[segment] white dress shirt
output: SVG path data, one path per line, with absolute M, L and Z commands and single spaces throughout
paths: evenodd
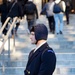
M 45 42 L 47 41 L 43 42 L 38 46 L 35 48 L 34 52 L 44 44 L 47 43 Z

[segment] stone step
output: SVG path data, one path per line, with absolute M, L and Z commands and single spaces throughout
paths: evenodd
M 60 68 L 56 68 L 55 73 L 54 71 L 54 75 L 74 75 L 75 73 L 75 68 L 70 68 L 62 67 Z
M 64 26 L 63 30 L 64 34 L 66 32 L 72 32 L 73 34 L 73 30 L 75 33 L 74 27 L 75 26 L 71 25 L 73 27 L 68 26 Z M 22 28 L 21 30 L 21 26 L 18 30 L 19 32 L 18 33 L 22 32 L 23 33 L 22 31 L 26 32 L 29 31 L 28 28 Z M 48 29 L 49 31 L 49 27 L 47 27 Z
M 55 49 L 53 50 L 57 53 L 75 53 L 75 48 L 73 49 Z
M 64 25 L 63 29 L 65 30 L 69 29 L 70 30 L 74 30 L 75 32 L 74 27 L 75 27 L 74 24 L 70 24 L 72 25 Z M 22 24 L 20 25 L 18 30 L 28 30 L 28 28 L 27 24 L 23 23 L 25 24 L 20 23 Z M 50 28 L 48 27 L 50 26 L 46 25 L 48 29 Z
M 67 48 L 67 46 L 65 46 L 62 48 L 61 48 L 57 45 L 50 45 L 50 47 L 52 47 L 56 54 L 57 53 L 75 53 L 75 47 L 73 48 L 69 47 L 71 48 Z M 27 47 L 21 46 L 23 47 L 16 47 L 15 54 L 18 54 L 18 56 L 23 54 L 24 53 L 28 53 L 35 47 L 31 48 L 33 47 Z M 4 54 L 8 57 L 8 50 L 6 50 L 5 52 L 4 50 Z M 12 49 L 11 51 L 10 49 L 10 54 L 14 54 Z M 0 55 L 2 56 L 3 53 Z
M 24 75 L 24 69 L 26 68 L 19 67 L 15 68 L 17 67 L 12 68 L 12 67 L 7 68 L 6 66 L 5 68 L 5 72 L 4 70 L 5 75 Z M 62 67 L 60 68 L 56 68 L 56 70 L 55 70 L 53 75 L 74 75 L 75 73 L 75 68 L 68 68 Z M 3 72 L 1 68 L 0 71 L 0 75 L 2 75 Z
M 57 61 L 64 61 L 64 62 L 66 61 L 67 62 L 67 61 L 70 61 L 71 62 L 71 61 L 75 61 L 74 58 L 75 58 L 75 53 L 56 53 Z M 29 53 L 17 53 L 17 52 L 13 53 L 10 55 L 10 61 L 27 61 L 28 60 L 28 55 L 29 55 Z M 8 54 L 6 54 L 4 55 L 4 59 L 5 61 L 8 61 L 8 59 L 9 59 Z M 0 61 L 1 61 L 1 59 L 3 59 L 3 55 L 2 54 L 0 55 Z M 66 60 L 67 60 L 67 61 Z
M 69 61 L 70 59 L 70 61 L 74 60 L 75 56 L 75 53 L 56 53 L 57 59 L 57 60 L 62 61 L 62 60 L 65 61 L 65 60 Z
M 62 45 L 61 43 L 60 45 L 58 44 L 54 45 L 56 44 L 49 44 L 51 48 L 52 47 L 53 48 L 55 52 L 71 52 L 71 53 L 75 52 L 75 45 L 71 46 L 73 45 L 70 46 L 69 44 Z M 16 47 L 16 50 L 22 52 L 26 53 L 31 51 L 32 48 L 33 50 L 34 46 L 33 49 L 31 46 L 29 47 Z
M 74 27 L 75 24 L 70 23 L 72 24 L 68 25 L 65 24 L 63 29 L 64 31 L 63 30 L 64 34 L 66 32 L 71 32 L 69 31 L 74 32 L 75 32 L 74 28 L 75 26 Z M 18 31 L 20 31 L 18 33 L 22 32 L 23 33 L 22 31 L 26 32 L 25 31 L 27 32 L 28 28 L 27 30 L 28 27 L 26 22 L 21 22 L 21 26 L 20 24 Z M 46 22 L 46 25 L 49 31 L 49 29 L 48 22 Z M 40 23 L 41 23 L 40 19 L 39 18 Z M 43 24 L 44 22 L 45 21 L 42 22 Z M 48 20 L 44 20 L 46 21 Z
M 73 35 L 56 35 L 58 36 L 51 34 L 48 35 L 48 41 L 47 39 L 48 43 L 50 41 L 52 43 L 57 43 L 61 42 L 59 43 L 64 42 L 64 45 L 66 41 L 66 43 L 73 42 L 75 43 L 75 35 L 71 34 Z M 16 36 L 15 39 L 16 43 L 21 43 L 19 42 L 25 43 L 26 42 L 31 43 L 30 39 L 28 35 L 20 34 L 19 33 L 17 38 Z M 14 39 L 10 38 L 12 42 L 14 41 L 12 40 Z M 0 37 L 0 39 L 3 39 L 1 37 Z M 0 41 L 1 41 L 1 40 L 0 40 Z
M 10 67 L 25 67 L 27 63 L 27 59 L 23 60 L 12 60 L 8 61 L 6 60 L 5 59 L 4 66 L 9 68 Z M 58 60 L 58 57 L 57 59 L 57 65 L 56 63 L 58 69 L 59 68 L 64 67 L 71 68 L 75 68 L 75 60 L 74 59 L 72 60 L 66 60 L 68 61 L 64 60 Z M 3 61 L 1 61 L 0 64 L 0 69 L 3 65 Z M 61 57 L 61 59 L 62 59 L 62 58 Z
M 28 60 L 9 60 L 11 61 L 6 61 L 5 60 L 4 65 L 7 69 L 7 66 L 9 68 L 10 67 L 14 67 L 12 68 L 17 67 L 26 67 L 27 61 Z M 2 68 L 3 64 L 2 60 L 0 63 L 0 68 Z
M 48 38 L 49 40 L 49 38 L 52 39 L 58 39 L 58 37 L 61 41 L 62 38 L 64 40 L 65 39 L 69 40 L 67 39 L 74 39 L 75 41 L 74 36 L 75 38 L 75 32 L 66 32 L 68 33 L 63 33 L 63 35 L 59 35 L 61 34 L 57 35 L 49 33 Z M 19 31 L 18 36 L 17 38 L 16 36 L 16 40 L 24 38 L 25 41 L 25 37 L 26 39 L 28 37 L 29 39 L 29 35 L 26 35 L 29 33 L 22 33 L 24 32 L 23 30 L 21 34 Z M 0 37 L 1 39 L 1 34 Z M 70 34 L 69 35 L 69 33 L 70 33 Z M 23 37 L 22 38 L 22 36 L 23 36 Z
M 5 53 L 4 57 L 1 53 L 0 57 L 0 61 L 2 61 L 4 59 L 6 61 L 11 60 L 9 61 L 18 60 L 23 60 L 21 61 L 26 60 L 27 62 L 28 58 L 28 54 L 30 53 L 26 53 L 22 54 L 24 53 L 15 52 L 15 53 L 10 54 L 10 58 L 7 53 L 6 55 Z
M 65 67 L 70 68 L 68 67 L 72 68 L 75 68 L 75 62 L 73 58 L 73 60 L 69 60 L 65 61 L 67 60 L 63 60 L 59 61 L 57 58 L 57 67 L 62 68 L 60 67 Z
M 54 49 L 55 53 L 75 53 L 75 49 L 64 49 L 62 48 L 63 49 L 58 48 L 60 49 L 56 48 L 53 48 L 53 46 L 51 45 L 49 45 Z M 28 53 L 32 50 L 31 49 L 23 48 L 25 49 L 17 48 L 16 52 L 17 51 L 18 51 L 22 53 Z M 57 46 L 56 45 L 56 47 L 57 47 Z
M 73 44 L 65 44 L 61 43 L 57 44 L 53 44 L 49 43 L 50 47 L 51 47 L 55 50 L 63 50 L 64 49 L 68 51 L 68 49 L 71 49 L 75 49 L 75 45 Z M 23 50 L 21 49 L 26 50 L 30 51 L 32 48 L 32 46 L 28 47 L 20 46 L 21 47 L 16 47 L 16 49 L 21 50 L 19 49 Z M 22 47 L 23 47 L 23 48 L 22 49 Z M 33 48 L 34 48 L 34 47 L 33 46 Z M 30 50 L 30 48 L 31 48 L 31 49 Z M 72 50 L 72 51 L 73 51 L 74 50 Z
M 73 52 L 73 51 L 75 52 L 74 49 L 75 49 L 75 38 L 72 38 L 72 39 L 66 39 L 62 37 L 51 38 L 55 36 L 49 36 L 47 41 L 48 41 L 48 43 L 49 43 L 50 47 L 52 47 L 55 51 L 62 52 L 62 49 L 64 51 L 66 50 L 66 51 L 70 51 L 71 52 L 72 51 Z M 28 35 L 26 38 L 25 35 L 21 35 L 21 36 L 16 38 L 16 40 L 15 40 L 16 42 L 15 42 L 15 45 L 16 45 L 16 50 L 21 50 L 21 51 L 30 52 L 30 50 L 36 46 L 32 45 L 29 39 Z M 10 41 L 11 49 L 13 49 L 13 39 L 10 39 L 11 41 Z M 6 52 L 8 52 L 8 48 L 7 48 L 8 47 L 8 43 L 6 43 L 6 46 L 4 46 L 4 48 L 6 50 Z M 71 51 L 70 51 L 71 48 Z M 25 37 L 25 38 L 24 37 Z M 64 49 L 64 50 L 63 49 Z
M 73 36 L 71 36 L 67 35 L 69 36 L 64 35 L 66 36 L 58 35 L 56 38 L 55 35 L 49 34 L 47 42 L 48 41 L 49 42 L 50 41 L 52 43 L 57 43 L 61 42 L 59 43 L 64 42 L 64 44 L 67 43 L 71 42 L 69 43 L 71 43 L 75 42 L 74 34 Z M 25 42 L 31 43 L 29 36 L 27 36 L 23 34 L 19 35 L 16 39 L 16 41 L 17 43 L 22 42 L 24 43 Z M 21 38 L 22 41 L 20 41 Z
M 71 36 L 69 37 L 74 36 L 75 36 L 75 31 L 73 30 L 64 30 L 63 33 L 63 37 L 66 36 Z M 27 30 L 22 30 L 18 32 L 17 31 L 18 35 L 24 34 L 25 35 L 29 33 L 29 31 Z M 47 32 L 51 35 L 55 35 L 56 34 L 51 34 L 53 33 Z M 56 37 L 57 36 L 55 36 L 55 37 Z
M 16 67 L 12 68 L 14 67 L 8 67 L 10 68 L 6 67 L 5 68 L 4 74 L 3 74 L 2 67 L 0 70 L 0 75 L 3 75 L 5 74 L 6 75 L 24 75 L 24 70 L 25 68 L 20 67 Z

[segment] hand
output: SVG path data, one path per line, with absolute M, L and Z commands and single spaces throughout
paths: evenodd
M 71 12 L 74 12 L 74 9 L 72 9 Z

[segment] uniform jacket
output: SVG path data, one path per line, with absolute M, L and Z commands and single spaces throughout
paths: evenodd
M 22 13 L 21 6 L 17 3 L 19 2 L 15 2 L 14 6 L 12 8 L 13 3 L 10 3 L 9 6 L 8 11 L 9 9 L 8 16 L 9 17 L 13 18 L 16 17 L 22 17 Z M 11 11 L 10 12 L 10 10 L 11 10 Z
M 8 8 L 7 3 L 4 3 L 0 5 L 0 7 L 1 19 L 2 25 L 4 23 L 7 17 L 8 12 Z
M 27 19 L 31 19 L 35 18 L 38 19 L 38 13 L 36 5 L 32 2 L 30 1 L 29 1 L 25 4 L 24 9 L 24 13 L 27 17 Z M 32 5 L 30 6 L 34 9 L 34 13 L 32 14 L 27 14 L 26 12 L 26 8 L 28 5 Z M 31 18 L 31 17 L 32 17 L 33 18 Z
M 54 51 L 53 52 L 52 48 L 49 47 L 47 43 L 43 44 L 34 54 L 32 49 L 32 51 L 31 51 L 29 55 L 29 59 L 25 70 L 24 73 L 26 75 L 52 75 L 55 69 L 56 63 L 56 57 Z

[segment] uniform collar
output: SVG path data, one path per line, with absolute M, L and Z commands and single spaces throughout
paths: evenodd
M 34 52 L 39 49 L 42 45 L 46 43 L 48 41 L 44 41 L 46 42 L 43 42 L 38 46 L 35 48 Z

